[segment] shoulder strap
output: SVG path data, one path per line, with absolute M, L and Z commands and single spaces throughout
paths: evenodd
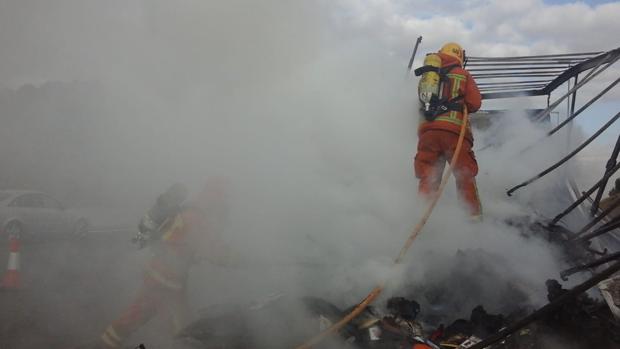
M 432 71 L 436 72 L 441 76 L 448 74 L 451 70 L 455 68 L 461 66 L 458 64 L 455 64 L 440 68 L 428 65 L 423 66 L 414 70 L 414 72 L 415 76 L 419 76 L 427 72 L 431 72 Z
M 438 73 L 441 74 L 441 70 L 440 68 L 429 65 L 424 65 L 426 66 L 423 66 L 414 70 L 414 72 L 415 76 L 419 76 L 427 72 L 429 72 L 433 71 Z
M 455 68 L 460 67 L 460 64 L 455 64 L 451 65 L 441 68 L 440 74 L 446 74 L 450 73 L 451 70 Z

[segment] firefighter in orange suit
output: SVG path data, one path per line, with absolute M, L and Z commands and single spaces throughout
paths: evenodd
M 464 52 L 457 43 L 448 43 L 443 46 L 437 54 L 441 59 L 441 68 L 445 70 L 444 82 L 441 86 L 441 93 L 443 97 L 444 108 L 439 110 L 432 120 L 425 118 L 421 119 L 418 131 L 419 139 L 414 164 L 416 177 L 419 178 L 419 192 L 427 196 L 433 195 L 438 189 L 445 163 L 451 160 L 455 150 L 463 121 L 463 107 L 466 106 L 469 113 L 475 112 L 481 107 L 481 94 L 474 80 L 468 71 L 463 68 Z M 473 150 L 473 135 L 468 124 L 465 137 L 454 171 L 458 193 L 461 200 L 466 204 L 469 214 L 475 219 L 481 219 L 482 211 L 475 180 L 478 170 L 478 166 Z
M 134 301 L 124 310 L 120 316 L 109 325 L 100 338 L 102 348 L 119 348 L 128 337 L 157 314 L 168 316 L 173 334 L 181 330 L 190 319 L 186 295 L 186 286 L 189 267 L 198 261 L 205 259 L 222 263 L 222 244 L 213 231 L 211 222 L 216 221 L 222 217 L 213 217 L 210 213 L 214 212 L 220 213 L 217 208 L 212 211 L 214 207 L 223 205 L 222 189 L 208 183 L 204 191 L 188 204 L 179 206 L 178 212 L 170 215 L 159 229 L 161 234 L 148 243 L 152 251 L 152 255 L 145 268 L 142 284 Z

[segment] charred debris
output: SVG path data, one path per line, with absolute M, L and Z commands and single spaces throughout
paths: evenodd
M 504 223 L 519 229 L 524 237 L 543 237 L 561 249 L 566 263 L 572 266 L 561 272 L 557 279 L 541 280 L 546 286 L 548 303 L 538 309 L 529 308 L 525 295 L 519 292 L 508 276 L 492 275 L 494 269 L 485 267 L 490 263 L 497 263 L 502 259 L 482 251 L 459 251 L 449 273 L 435 283 L 431 281 L 423 286 L 411 286 L 408 296 L 419 301 L 422 297 L 427 306 L 416 311 L 419 322 L 437 324 L 436 330 L 426 334 L 427 347 L 458 348 L 575 348 L 620 348 L 620 207 L 620 179 L 610 184 L 610 180 L 619 169 L 620 133 L 599 178 L 587 191 L 581 191 L 568 173 L 565 182 L 556 187 L 557 194 L 567 206 L 562 212 L 538 214 L 536 218 L 528 217 L 514 218 Z M 606 52 L 599 52 L 513 57 L 467 57 L 465 64 L 478 83 L 484 99 L 505 99 L 529 96 L 547 96 L 547 106 L 543 109 L 529 111 L 530 120 L 534 122 L 551 123 L 550 114 L 564 102 L 567 107 L 567 117 L 546 133 L 549 138 L 571 123 L 620 82 L 620 76 L 614 77 L 611 83 L 576 110 L 576 102 L 581 89 L 620 60 L 620 47 Z M 526 180 L 507 190 L 509 196 L 556 170 L 584 149 L 620 118 L 620 110 L 590 137 L 574 149 L 567 149 L 568 155 Z M 474 294 L 492 286 L 505 301 L 500 314 L 489 314 L 482 305 L 469 304 L 462 294 Z M 458 308 L 469 307 L 471 314 L 468 319 L 451 319 L 444 309 L 467 310 Z M 486 111 L 472 117 L 472 124 L 492 117 L 502 112 Z M 561 86 L 567 86 L 567 91 L 553 102 L 550 95 Z M 569 288 L 561 285 L 581 273 L 578 285 Z M 597 287 L 604 300 L 591 298 L 586 292 Z M 530 151 L 540 144 L 532 144 L 523 151 Z M 459 285 L 458 289 L 445 286 L 450 284 Z
M 539 309 L 528 309 L 520 306 L 518 295 L 505 293 L 506 301 L 512 304 L 513 311 L 502 315 L 488 315 L 481 305 L 473 309 L 470 319 L 458 319 L 444 329 L 444 340 L 463 348 L 463 341 L 472 336 L 477 339 L 468 348 L 544 348 L 548 347 L 589 348 L 618 348 L 620 344 L 620 276 L 615 276 L 620 268 L 620 179 L 610 186 L 610 178 L 619 170 L 620 134 L 610 154 L 599 180 L 583 193 L 568 174 L 566 183 L 558 186 L 559 195 L 565 197 L 566 209 L 550 217 L 539 216 L 533 223 L 529 216 L 505 222 L 518 228 L 524 236 L 540 235 L 560 247 L 570 268 L 561 272 L 557 279 L 546 280 L 548 303 Z M 551 137 L 585 111 L 620 82 L 620 76 L 576 110 L 576 102 L 579 90 L 620 60 L 620 48 L 605 52 L 498 58 L 469 57 L 466 63 L 469 70 L 479 83 L 484 99 L 513 98 L 527 96 L 547 96 L 547 108 L 530 113 L 530 119 L 535 122 L 550 122 L 550 113 L 562 103 L 567 103 L 567 117 L 545 135 Z M 510 196 L 557 169 L 581 151 L 620 118 L 620 113 L 617 113 L 588 139 L 544 170 L 508 190 Z M 584 281 L 568 290 L 560 283 L 577 273 L 583 273 Z M 568 91 L 551 103 L 551 93 L 566 83 Z M 604 301 L 593 299 L 585 293 L 597 286 L 603 295 Z M 604 195 L 610 187 L 609 196 L 603 200 Z M 533 143 L 525 152 L 539 145 Z M 510 290 L 509 285 L 504 285 L 504 291 Z
M 566 183 L 557 186 L 558 196 L 565 196 L 566 209 L 548 217 L 542 215 L 533 222 L 529 218 L 517 219 L 506 223 L 520 228 L 521 234 L 542 236 L 560 247 L 570 268 L 561 272 L 558 279 L 546 280 L 548 304 L 536 310 L 516 311 L 494 321 L 497 329 L 481 336 L 473 330 L 468 332 L 483 340 L 469 347 L 478 349 L 490 346 L 505 348 L 543 348 L 552 346 L 575 348 L 615 348 L 620 346 L 620 277 L 616 275 L 620 267 L 620 179 L 610 185 L 610 178 L 619 170 L 620 134 L 599 178 L 587 191 L 580 191 L 568 172 Z M 547 107 L 531 114 L 533 122 L 550 122 L 550 113 L 562 103 L 567 104 L 567 117 L 545 135 L 551 137 L 585 111 L 620 82 L 619 76 L 576 111 L 576 102 L 579 90 L 620 60 L 620 48 L 604 52 L 497 58 L 470 57 L 467 62 L 469 69 L 480 84 L 484 99 L 510 98 L 526 96 L 547 96 Z M 508 190 L 507 195 L 511 195 L 559 168 L 581 151 L 620 118 L 620 113 L 616 113 L 588 139 L 542 171 Z M 560 283 L 577 273 L 583 273 L 584 281 L 568 290 Z M 551 93 L 566 83 L 568 91 L 551 103 Z M 588 296 L 585 292 L 597 286 L 605 301 L 596 300 Z M 539 145 L 533 144 L 526 151 Z M 473 323 L 473 312 L 469 323 Z M 608 197 L 603 199 L 608 190 Z
M 402 296 L 390 298 L 386 304 L 368 308 L 338 333 L 339 341 L 328 340 L 315 347 L 326 348 L 342 348 L 343 340 L 347 348 L 532 348 L 620 348 L 620 249 L 620 180 L 610 184 L 610 178 L 619 171 L 620 135 L 618 139 L 598 180 L 587 190 L 581 192 L 568 173 L 566 182 L 558 185 L 557 194 L 567 206 L 561 212 L 538 214 L 536 218 L 528 217 L 513 218 L 504 223 L 516 228 L 526 237 L 542 237 L 559 247 L 569 268 L 561 272 L 556 279 L 540 280 L 546 287 L 548 304 L 536 309 L 531 307 L 525 294 L 515 288 L 508 267 L 506 275 L 494 275 L 498 269 L 485 266 L 502 262 L 502 258 L 481 250 L 459 251 L 445 275 L 429 276 L 425 285 L 410 285 Z M 550 114 L 564 102 L 567 106 L 567 117 L 545 135 L 549 138 L 568 125 L 620 82 L 620 76 L 576 110 L 577 92 L 620 60 L 620 47 L 606 52 L 597 52 L 514 57 L 468 57 L 465 64 L 478 82 L 485 100 L 547 95 L 547 107 L 529 113 L 531 121 L 550 123 Z M 267 301 L 247 306 L 236 305 L 223 311 L 205 310 L 205 316 L 188 327 L 178 336 L 178 340 L 197 348 L 294 347 L 307 337 L 330 326 L 349 312 L 321 299 L 313 298 L 294 300 L 276 294 Z M 507 190 L 507 195 L 511 196 L 560 167 L 585 148 L 620 118 L 620 113 L 616 113 L 591 137 L 540 172 Z M 490 288 L 494 289 L 493 304 L 503 304 L 497 314 L 489 313 L 483 304 L 474 304 L 466 295 L 482 292 Z M 251 328 L 257 318 L 269 320 L 268 338 L 280 337 L 285 332 L 289 336 L 279 344 L 256 337 L 256 331 Z M 301 321 L 287 317 L 293 307 L 301 307 L 300 313 L 308 314 L 304 327 L 291 326 Z M 482 122 L 499 112 L 487 111 L 471 117 L 474 124 Z M 567 92 L 552 102 L 551 95 L 561 86 L 567 86 Z M 603 299 L 592 297 L 586 292 L 597 287 Z M 461 314 L 469 312 L 469 318 L 453 318 L 456 309 Z M 581 278 L 570 280 L 575 286 L 567 287 L 565 283 L 577 275 Z M 532 143 L 525 151 L 540 146 Z

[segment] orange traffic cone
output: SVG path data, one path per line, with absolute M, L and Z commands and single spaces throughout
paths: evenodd
M 19 238 L 11 235 L 9 239 L 9 258 L 8 263 L 7 270 L 3 278 L 1 286 L 4 289 L 16 289 L 20 288 L 19 261 L 20 247 L 20 243 Z

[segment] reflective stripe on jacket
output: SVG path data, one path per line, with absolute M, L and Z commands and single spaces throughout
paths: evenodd
M 185 287 L 188 272 L 195 259 L 195 247 L 190 241 L 190 234 L 201 233 L 200 214 L 192 209 L 187 209 L 176 215 L 164 229 L 161 240 L 152 245 L 152 257 L 147 264 L 145 273 L 153 280 L 165 287 L 172 289 L 180 289 Z

